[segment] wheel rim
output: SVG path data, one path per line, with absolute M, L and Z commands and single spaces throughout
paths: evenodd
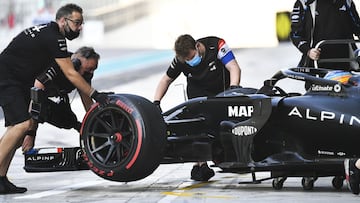
M 87 123 L 87 131 L 83 134 L 86 134 L 85 139 L 85 144 L 87 147 L 87 152 L 88 156 L 93 158 L 96 162 L 104 167 L 115 167 L 120 165 L 126 161 L 133 153 L 131 149 L 135 146 L 137 142 L 136 137 L 136 126 L 133 121 L 128 115 L 128 114 L 121 109 L 114 107 L 108 107 L 100 111 L 95 114 Z

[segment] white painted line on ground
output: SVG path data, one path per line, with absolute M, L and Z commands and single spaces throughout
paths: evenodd
M 51 190 L 33 194 L 13 198 L 16 199 L 36 199 L 49 196 L 56 195 L 68 192 L 69 191 L 78 189 L 91 186 L 97 185 L 104 182 L 102 181 L 104 180 L 99 180 L 95 181 L 91 181 L 75 184 L 62 187 Z

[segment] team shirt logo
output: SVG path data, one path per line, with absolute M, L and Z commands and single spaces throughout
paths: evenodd
M 67 51 L 67 47 L 66 40 L 64 39 L 58 39 L 58 44 L 61 51 Z
M 219 47 L 218 56 L 217 54 L 218 59 L 221 59 L 228 54 L 228 52 L 232 51 L 231 50 L 222 38 L 219 42 L 219 46 L 218 49 Z

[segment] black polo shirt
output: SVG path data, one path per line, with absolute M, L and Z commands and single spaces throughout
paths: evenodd
M 68 57 L 68 51 L 65 37 L 62 35 L 56 22 L 51 22 L 47 24 L 37 25 L 26 29 L 16 36 L 3 51 L 0 55 L 0 84 L 5 85 L 11 80 L 19 82 L 23 85 L 31 87 L 32 86 L 37 75 L 38 75 L 48 67 L 55 58 L 64 58 Z
M 225 89 L 229 87 L 230 79 L 230 73 L 225 67 L 221 60 L 221 57 L 218 57 L 219 53 L 223 45 L 224 41 L 223 39 L 216 37 L 207 37 L 196 40 L 202 43 L 205 47 L 205 55 L 199 65 L 192 67 L 187 64 L 180 61 L 175 57 L 172 62 L 167 71 L 167 75 L 171 78 L 176 79 L 182 72 L 187 78 L 187 93 L 189 98 L 200 96 L 212 96 L 217 94 L 221 92 Z

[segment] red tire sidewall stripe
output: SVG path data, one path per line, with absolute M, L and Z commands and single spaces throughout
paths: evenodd
M 140 152 L 140 151 L 142 144 L 142 128 L 139 120 L 137 118 L 136 123 L 136 124 L 138 131 L 138 140 L 136 150 L 134 155 L 130 161 L 126 166 L 126 170 L 127 169 L 131 168 L 137 159 Z
M 124 168 L 129 169 L 133 166 L 137 159 L 139 155 L 141 149 L 142 143 L 143 134 L 142 127 L 141 123 L 139 119 L 135 119 L 136 126 L 137 130 L 137 135 L 138 137 L 137 144 L 134 155 L 133 156 L 130 161 L 126 166 L 126 167 Z M 136 113 L 138 112 L 133 109 L 124 102 L 120 100 L 117 100 L 116 102 L 116 106 L 117 105 L 126 112 L 130 114 L 133 118 L 135 118 L 137 117 Z
M 90 113 L 96 108 L 97 108 L 98 105 L 99 107 L 99 103 L 94 103 L 96 104 L 93 104 L 89 110 L 88 110 L 83 119 L 82 124 L 80 130 L 80 135 L 82 135 L 84 125 Z

